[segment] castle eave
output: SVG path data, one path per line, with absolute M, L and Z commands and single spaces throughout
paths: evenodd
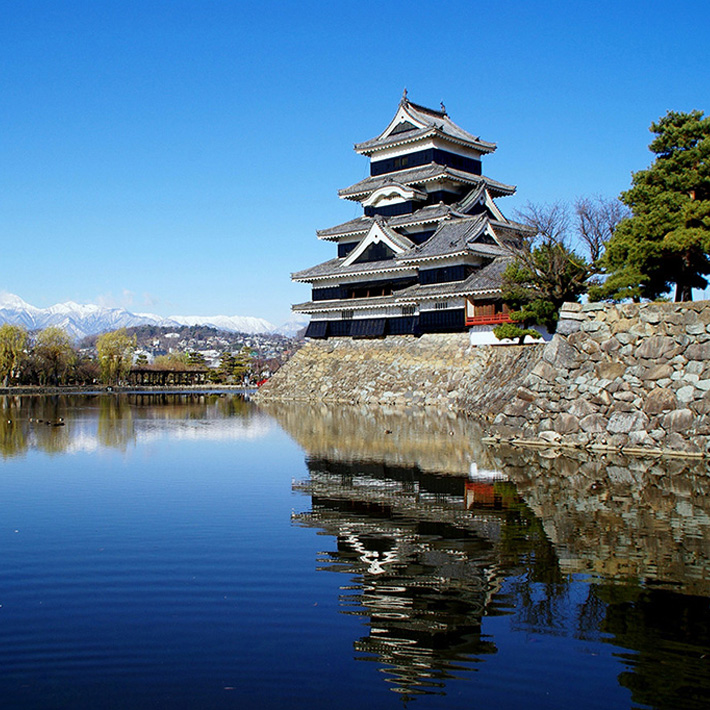
M 482 298 L 500 296 L 501 292 L 501 288 L 484 288 L 480 289 L 472 288 L 464 288 L 459 285 L 445 289 L 432 290 L 429 294 L 423 291 L 416 293 L 417 301 L 426 301 L 439 300 L 443 297 L 448 298 L 471 298 L 475 300 Z
M 456 282 L 426 286 L 417 285 L 409 288 L 404 293 L 381 297 L 376 297 L 357 299 L 342 299 L 322 301 L 309 301 L 291 306 L 294 312 L 305 314 L 328 313 L 338 313 L 346 310 L 359 311 L 385 309 L 395 307 L 416 306 L 420 303 L 452 298 L 471 298 L 475 300 L 500 296 L 502 290 L 497 287 L 478 288 L 467 285 L 469 280 L 463 282 Z
M 416 300 L 411 297 L 407 297 L 386 296 L 358 299 L 343 299 L 327 301 L 312 301 L 306 302 L 292 306 L 293 311 L 306 314 L 315 313 L 326 313 L 339 312 L 345 310 L 351 310 L 356 311 L 391 308 L 406 305 L 416 305 Z
M 418 257 L 409 255 L 401 258 L 401 262 L 404 264 L 411 264 L 418 263 L 416 264 L 432 261 L 438 261 L 446 259 L 461 257 L 468 255 L 468 250 L 461 250 L 458 251 Z
M 357 218 L 333 227 L 315 231 L 318 239 L 329 241 L 337 240 L 340 236 L 353 236 L 366 234 L 374 221 L 372 217 L 362 216 Z
M 375 138 L 355 144 L 355 151 L 364 155 L 370 155 L 378 151 L 423 140 L 432 136 L 460 145 L 472 148 L 481 153 L 490 153 L 496 149 L 496 144 L 486 141 L 466 131 L 452 121 L 445 109 L 440 111 L 413 103 L 404 96 L 395 115 L 385 130 Z
M 291 274 L 291 280 L 298 282 L 304 282 L 308 283 L 335 278 L 342 278 L 352 276 L 366 276 L 378 274 L 386 274 L 398 272 L 412 272 L 412 267 L 398 264 L 393 261 L 381 262 L 371 262 L 372 266 L 367 263 L 359 263 L 353 264 L 348 267 L 342 267 L 343 259 L 336 259 L 311 268 Z M 338 262 L 333 265 L 333 261 Z
M 441 202 L 437 204 L 422 207 L 410 214 L 401 215 L 390 217 L 385 220 L 388 226 L 396 229 L 437 223 L 445 216 L 450 215 L 466 217 L 465 213 L 458 212 L 452 207 Z M 367 233 L 374 221 L 373 217 L 363 216 L 330 228 L 319 230 L 316 233 L 319 239 L 329 241 L 334 241 L 341 237 L 359 236 Z
M 515 194 L 515 186 L 507 185 L 488 178 L 432 162 L 427 165 L 385 174 L 381 176 L 370 176 L 346 188 L 339 190 L 338 194 L 341 198 L 358 201 L 384 186 L 395 181 L 407 185 L 421 185 L 442 180 L 446 180 L 465 185 L 478 186 L 484 183 L 491 193 L 500 196 Z

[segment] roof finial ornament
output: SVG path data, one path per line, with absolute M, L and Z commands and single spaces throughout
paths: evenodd
M 408 101 L 408 92 L 406 86 L 403 91 L 401 102 L 402 103 L 407 103 Z
M 442 102 L 444 101 L 440 102 L 441 111 L 445 116 L 446 114 L 446 109 L 444 103 Z

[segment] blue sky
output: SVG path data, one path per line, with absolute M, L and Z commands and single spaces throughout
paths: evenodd
M 362 209 L 337 197 L 337 190 L 366 176 L 367 160 L 353 152 L 352 144 L 377 135 L 392 118 L 405 86 L 412 101 L 435 107 L 443 100 L 453 121 L 499 146 L 483 163 L 486 175 L 518 187 L 517 195 L 497 201 L 506 214 L 530 202 L 568 201 L 583 195 L 615 196 L 629 185 L 631 172 L 651 164 L 649 124 L 670 110 L 710 109 L 707 40 L 710 35 L 710 3 L 690 0 L 677 7 L 665 2 L 417 2 L 362 2 L 114 1 L 25 0 L 0 7 L 0 237 L 4 255 L 0 267 L 0 288 L 42 308 L 65 300 L 127 306 L 131 311 L 189 315 L 254 315 L 279 324 L 290 317 L 290 303 L 308 300 L 308 287 L 290 282 L 290 273 L 335 256 L 334 245 L 316 240 L 315 231 L 358 216 Z

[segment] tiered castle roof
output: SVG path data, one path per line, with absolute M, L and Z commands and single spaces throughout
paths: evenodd
M 516 188 L 482 175 L 481 157 L 496 150 L 496 145 L 466 131 L 453 123 L 443 106 L 438 111 L 410 102 L 405 91 L 394 117 L 379 136 L 355 145 L 355 151 L 370 158 L 370 176 L 338 192 L 341 198 L 360 202 L 366 214 L 339 225 L 317 231 L 318 238 L 338 243 L 338 257 L 291 275 L 294 280 L 314 284 L 313 300 L 293 306 L 295 311 L 312 314 L 361 313 L 361 317 L 391 317 L 395 309 L 414 306 L 421 311 L 435 307 L 443 311 L 454 307 L 446 299 L 463 299 L 455 308 L 463 308 L 465 300 L 500 298 L 501 275 L 512 258 L 510 249 L 530 234 L 527 227 L 507 219 L 496 205 L 495 198 L 513 194 Z

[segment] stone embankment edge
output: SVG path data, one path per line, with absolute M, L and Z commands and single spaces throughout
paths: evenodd
M 23 395 L 96 394 L 141 393 L 177 393 L 234 391 L 252 394 L 257 388 L 247 388 L 235 385 L 222 385 L 212 386 L 208 385 L 164 386 L 71 386 L 16 386 L 0 387 L 0 396 Z
M 392 337 L 382 340 L 355 340 L 343 338 L 307 342 L 257 393 L 255 400 L 280 400 L 358 404 L 401 407 L 425 407 L 451 411 L 466 411 L 474 415 L 486 412 L 500 412 L 504 403 L 511 400 L 519 383 L 539 360 L 542 346 L 472 346 L 467 333 Z
M 510 346 L 471 346 L 466 334 L 388 338 L 382 341 L 339 339 L 309 342 L 257 393 L 256 400 L 263 399 L 439 408 L 479 418 L 494 440 L 555 449 L 583 449 L 593 452 L 619 451 L 628 455 L 707 457 L 710 453 L 710 301 L 690 303 L 604 304 L 564 304 L 556 336 L 546 345 Z
M 710 301 L 691 303 L 599 304 L 565 304 L 556 335 L 543 351 L 540 361 L 520 383 L 514 397 L 493 420 L 492 429 L 498 436 L 523 440 L 542 440 L 549 445 L 633 454 L 686 456 L 699 459 L 710 455 Z
M 499 436 L 489 436 L 481 437 L 482 443 L 496 447 L 504 445 L 530 449 L 542 449 L 559 453 L 583 450 L 595 454 L 618 453 L 628 456 L 639 458 L 679 458 L 702 459 L 709 457 L 707 453 L 644 447 L 618 447 L 600 444 L 589 444 L 584 446 L 562 442 L 552 444 L 548 441 L 541 439 L 504 438 Z

